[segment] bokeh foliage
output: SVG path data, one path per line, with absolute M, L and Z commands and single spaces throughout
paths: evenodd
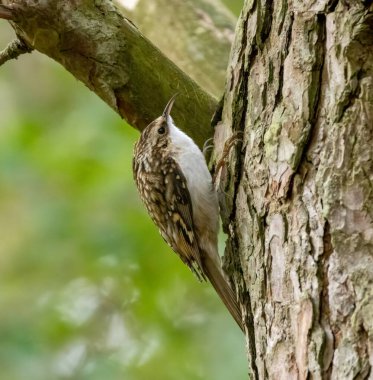
M 56 63 L 36 52 L 0 67 L 0 357 L 1 379 L 13 380 L 94 379 L 179 379 L 236 379 L 244 377 L 246 367 L 242 334 L 208 285 L 198 283 L 189 271 L 163 242 L 140 202 L 132 179 L 131 162 L 133 144 L 139 134 L 127 125 L 99 99 Z M 14 35 L 3 21 L 0 25 L 0 42 L 3 47 Z

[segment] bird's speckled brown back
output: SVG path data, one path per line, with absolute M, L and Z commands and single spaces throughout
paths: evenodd
M 212 180 L 203 156 L 199 149 L 194 142 L 174 125 L 172 119 L 169 115 L 174 99 L 173 97 L 168 104 L 163 114 L 146 127 L 135 146 L 133 164 L 134 177 L 142 200 L 151 218 L 158 227 L 163 238 L 196 275 L 201 280 L 208 278 L 242 330 L 241 312 L 234 293 L 229 285 L 221 268 L 217 247 L 218 221 L 218 207 L 217 196 L 212 185 Z

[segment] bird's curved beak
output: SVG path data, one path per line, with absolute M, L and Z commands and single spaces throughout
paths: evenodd
M 175 99 L 178 95 L 178 93 L 175 93 L 168 102 L 163 112 L 162 116 L 167 120 L 167 118 L 170 114 L 172 108 L 175 101 Z

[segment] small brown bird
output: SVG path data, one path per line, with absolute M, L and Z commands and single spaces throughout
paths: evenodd
M 149 124 L 143 131 L 140 138 L 135 145 L 134 151 L 133 166 L 134 177 L 142 200 L 153 221 L 158 227 L 163 238 L 200 280 L 209 280 L 239 326 L 243 330 L 241 312 L 234 292 L 228 283 L 221 267 L 217 241 L 219 222 L 219 211 L 217 195 L 213 186 L 211 176 L 202 153 L 192 139 L 176 127 L 170 114 L 176 95 L 170 99 L 162 115 Z

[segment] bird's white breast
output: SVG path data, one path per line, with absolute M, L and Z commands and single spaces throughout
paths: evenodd
M 174 125 L 171 117 L 168 121 L 174 154 L 174 156 L 186 179 L 188 188 L 191 198 L 193 207 L 194 219 L 200 222 L 197 224 L 204 223 L 213 230 L 218 228 L 218 206 L 217 195 L 212 185 L 212 179 L 204 157 L 201 151 L 192 139 Z

